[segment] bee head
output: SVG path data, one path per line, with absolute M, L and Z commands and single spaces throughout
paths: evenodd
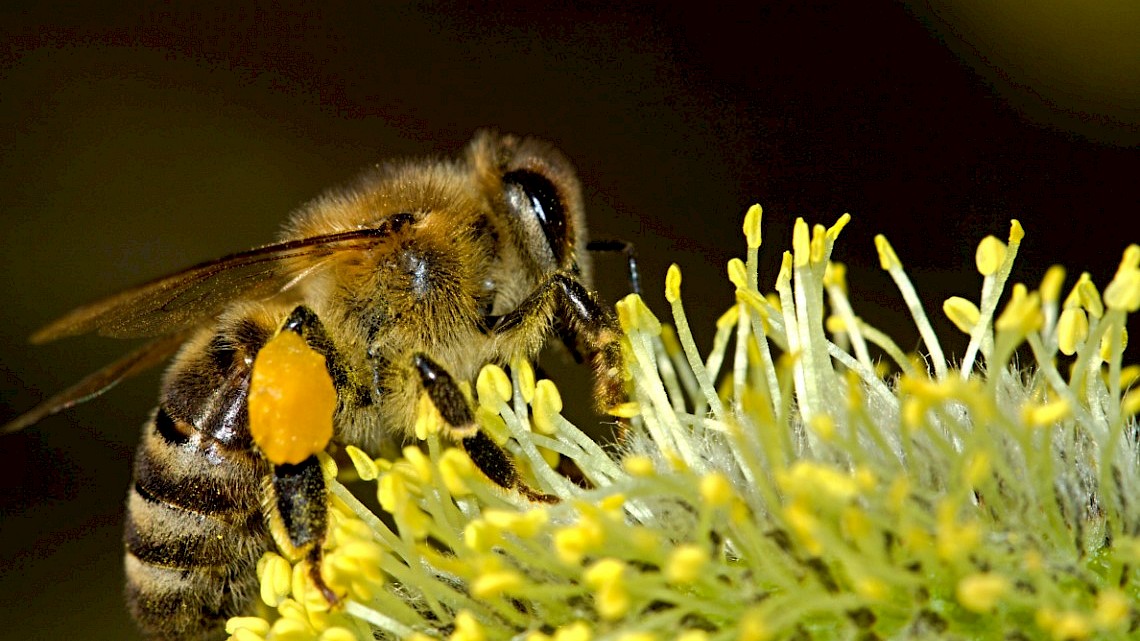
M 573 168 L 565 157 L 550 145 L 535 139 L 481 132 L 470 145 L 469 157 L 489 192 L 495 195 L 516 250 L 536 281 L 556 271 L 568 271 L 589 283 L 589 268 L 584 250 L 586 235 L 581 188 Z

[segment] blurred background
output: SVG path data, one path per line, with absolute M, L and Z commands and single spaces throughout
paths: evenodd
M 890 280 L 878 268 L 871 237 L 886 232 L 937 320 L 947 295 L 978 296 L 973 248 L 988 233 L 1005 239 L 1013 216 L 1028 230 L 1013 278 L 1034 285 L 1053 261 L 1088 270 L 1100 288 L 1108 282 L 1127 242 L 1139 242 L 1140 4 L 1036 2 L 1031 13 L 980 1 L 909 3 L 867 0 L 717 12 L 705 2 L 678 9 L 604 2 L 535 11 L 526 2 L 480 8 L 430 4 L 344 5 L 324 10 L 261 7 L 138 10 L 12 7 L 0 10 L 5 45 L 0 52 L 0 301 L 0 420 L 7 420 L 122 353 L 130 345 L 92 337 L 32 348 L 24 337 L 77 304 L 190 264 L 270 241 L 291 209 L 377 160 L 395 156 L 452 155 L 482 126 L 539 136 L 560 146 L 581 172 L 593 236 L 636 242 L 649 303 L 664 316 L 663 275 L 670 261 L 684 267 L 684 298 L 702 346 L 710 342 L 712 323 L 733 298 L 723 265 L 744 251 L 739 222 L 749 203 L 765 206 L 761 282 L 770 289 L 795 216 L 828 225 L 846 211 L 854 216 L 834 256 L 849 264 L 856 312 L 891 331 L 906 350 L 919 344 Z M 0 618 L 5 638 L 135 639 L 120 600 L 122 507 L 138 430 L 156 397 L 157 372 L 0 442 Z M 598 266 L 602 296 L 614 302 L 627 288 L 621 260 L 603 258 Z M 583 371 L 571 369 L 558 382 L 571 387 Z

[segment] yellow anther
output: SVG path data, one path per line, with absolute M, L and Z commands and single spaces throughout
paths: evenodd
M 698 580 L 709 559 L 708 551 L 703 547 L 692 544 L 684 544 L 675 548 L 671 553 L 665 567 L 665 575 L 667 580 L 676 584 L 689 584 Z
M 1025 231 L 1018 219 L 1011 219 L 1010 230 L 1008 241 L 1010 244 L 1019 243 L 1024 237 Z
M 954 560 L 963 558 L 976 549 L 981 537 L 981 533 L 979 527 L 976 523 L 959 521 L 956 515 L 956 504 L 949 500 L 943 500 L 936 508 L 937 527 L 936 532 L 936 546 L 939 556 L 945 560 Z
M 736 326 L 739 317 L 740 309 L 738 305 L 733 305 L 726 310 L 716 321 L 716 326 L 718 330 L 722 330 Z
M 357 637 L 350 629 L 338 626 L 327 628 L 323 631 L 317 641 L 358 641 Z
M 1132 416 L 1140 413 L 1140 388 L 1135 388 L 1124 394 L 1121 403 L 1121 411 L 1126 416 Z
M 444 425 L 442 417 L 427 392 L 423 392 L 418 399 L 414 429 L 414 433 L 417 439 L 423 440 L 427 439 L 431 434 L 437 434 L 442 430 Z
M 701 478 L 699 487 L 700 493 L 706 504 L 714 507 L 726 505 L 733 498 L 733 490 L 730 482 L 724 475 L 718 472 L 712 472 L 705 475 Z
M 776 288 L 781 289 L 789 284 L 791 279 L 791 272 L 793 263 L 792 252 L 785 251 L 782 255 L 781 265 L 776 280 Z
M 825 287 L 838 287 L 842 292 L 847 293 L 847 269 L 844 263 L 830 260 L 825 270 L 823 282 Z
M 402 452 L 404 459 L 410 464 L 416 475 L 416 479 L 423 483 L 431 483 L 433 476 L 433 465 L 430 459 L 418 447 L 412 446 L 406 446 Z
M 605 558 L 594 563 L 585 570 L 583 574 L 583 580 L 585 584 L 593 588 L 597 589 L 613 583 L 620 582 L 627 567 L 624 562 L 615 558 Z
M 810 555 L 817 556 L 823 553 L 823 546 L 817 535 L 820 525 L 819 520 L 809 505 L 803 500 L 797 499 L 784 506 L 781 512 L 784 519 L 792 530 L 798 537 L 800 542 Z
M 1026 424 L 1036 427 L 1052 427 L 1071 415 L 1071 408 L 1068 402 L 1063 399 L 1057 399 L 1045 404 L 1038 404 L 1030 403 L 1022 408 L 1022 418 Z
M 337 463 L 327 452 L 321 451 L 316 453 L 318 464 L 321 469 L 322 473 L 326 479 L 333 479 L 338 478 L 339 470 Z
M 990 276 L 996 273 L 1005 259 L 1008 247 L 1001 241 L 992 235 L 988 235 L 979 244 L 976 250 L 975 257 L 975 262 L 978 272 L 984 276 Z
M 1140 309 L 1140 268 L 1132 267 L 1125 267 L 1120 269 L 1104 291 L 1104 303 L 1111 309 L 1123 310 L 1129 313 L 1133 313 Z
M 994 323 L 994 327 L 999 331 L 1011 331 L 1024 335 L 1038 330 L 1044 324 L 1044 318 L 1040 308 L 1040 292 L 1029 293 L 1023 284 L 1018 283 L 1014 286 L 1010 300 L 1002 313 Z
M 512 571 L 498 571 L 484 574 L 476 578 L 471 587 L 472 596 L 480 599 L 497 597 L 506 593 L 517 592 L 524 584 L 522 576 Z
M 1122 368 L 1120 372 L 1120 384 L 1123 389 L 1131 388 L 1140 378 L 1140 365 L 1129 365 Z
M 632 476 L 645 477 L 655 474 L 655 466 L 652 459 L 645 455 L 628 455 L 622 461 L 622 466 L 625 471 Z
M 501 538 L 500 530 L 493 525 L 482 519 L 478 519 L 470 522 L 464 527 L 463 535 L 464 543 L 468 549 L 477 552 L 485 552 L 489 551 L 500 542 Z
M 284 619 L 288 619 L 305 623 L 307 626 L 308 614 L 303 606 L 294 599 L 285 599 L 277 608 L 278 614 Z M 276 621 L 273 628 L 276 628 Z M 282 621 L 279 618 L 278 622 Z
M 602 498 L 598 503 L 598 507 L 601 512 L 613 515 L 620 515 L 625 505 L 627 499 L 625 495 L 621 493 L 615 493 Z
M 481 369 L 477 379 L 476 388 L 480 405 L 490 411 L 497 413 L 501 405 L 511 399 L 512 393 L 512 387 L 510 379 L 503 369 L 493 364 L 488 364 Z
M 966 609 L 976 613 L 986 613 L 992 611 L 996 606 L 1000 599 L 1008 593 L 1011 587 L 1009 580 L 1000 575 L 992 573 L 976 573 L 962 578 L 958 583 L 956 589 L 956 596 L 959 603 Z
M 570 566 L 577 566 L 586 554 L 594 549 L 601 543 L 603 535 L 596 523 L 584 523 L 560 529 L 555 533 L 554 540 L 555 551 L 561 561 Z
M 810 247 L 810 259 L 811 263 L 816 264 L 820 263 L 824 258 L 827 248 L 827 232 L 826 228 L 819 224 L 813 225 Z
M 525 512 L 518 512 L 496 509 L 488 509 L 483 512 L 483 519 L 489 524 L 501 530 L 510 532 L 522 538 L 529 538 L 535 536 L 547 522 L 549 517 L 545 509 L 536 509 Z
M 739 622 L 739 631 L 736 638 L 737 641 L 770 641 L 774 636 L 774 632 L 762 613 L 757 609 L 753 609 L 746 612 L 741 618 Z
M 629 294 L 618 303 L 619 321 L 624 312 L 625 319 L 622 324 L 622 328 L 627 331 L 634 329 L 656 336 L 662 332 L 661 323 L 646 305 L 641 297 L 636 294 Z
M 590 641 L 592 638 L 592 632 L 589 626 L 585 622 L 577 621 L 559 628 L 555 632 L 554 637 L 554 641 Z
M 266 621 L 266 627 L 267 629 L 265 633 L 259 633 L 247 628 L 238 628 L 231 632 L 227 630 L 227 632 L 230 636 L 227 641 L 265 641 L 266 636 L 268 633 L 269 625 Z
M 768 311 L 765 305 L 764 299 L 756 292 L 752 290 L 740 289 L 736 289 L 735 296 L 737 301 L 744 304 L 750 309 L 756 311 L 761 319 L 766 319 L 768 315 Z
M 1109 361 L 1114 358 L 1114 350 L 1112 342 L 1112 336 L 1109 332 L 1102 336 L 1099 353 L 1102 360 Z M 1121 328 L 1120 344 L 1117 348 L 1122 352 L 1127 348 L 1128 340 L 1128 335 L 1127 328 Z
M 836 240 L 843 229 L 848 225 L 852 218 L 850 214 L 845 212 L 844 214 L 840 216 L 837 220 L 831 227 L 827 229 L 827 234 L 828 238 L 832 243 Z
M 884 601 L 889 595 L 889 588 L 887 584 L 880 579 L 873 577 L 860 577 L 855 581 L 854 586 L 855 592 L 861 597 L 870 601 Z
M 992 470 L 992 461 L 991 456 L 988 451 L 980 450 L 969 456 L 966 462 L 964 473 L 964 480 L 970 486 L 975 487 L 979 485 L 988 478 Z
M 1046 272 L 1039 287 L 1043 302 L 1050 303 L 1059 300 L 1065 277 L 1066 271 L 1062 265 L 1052 265 Z
M 776 475 L 777 480 L 786 492 L 819 498 L 820 494 L 842 501 L 850 499 L 859 492 L 854 480 L 850 475 L 825 464 L 802 460 L 796 462 L 786 470 L 778 471 Z
M 924 424 L 927 407 L 927 403 L 922 399 L 918 397 L 908 397 L 903 400 L 901 415 L 903 424 L 909 430 L 913 431 L 919 428 Z
M 834 437 L 836 430 L 836 425 L 834 420 L 830 415 L 824 414 L 817 414 L 810 419 L 809 424 L 813 432 L 821 439 L 825 442 L 830 442 Z
M 910 496 L 911 492 L 911 485 L 909 479 L 904 476 L 899 476 L 892 481 L 887 491 L 887 505 L 896 514 L 901 512 Z
M 553 382 L 548 379 L 541 379 L 536 385 L 533 404 L 534 428 L 539 433 L 552 436 L 557 430 L 556 418 L 563 409 L 563 402 L 558 389 Z
M 893 248 L 884 235 L 880 234 L 875 236 L 874 240 L 880 261 L 881 268 L 888 271 L 895 268 L 901 268 L 901 262 Z
M 381 476 L 378 485 L 377 497 L 382 509 L 393 514 L 403 507 L 411 498 L 406 483 L 401 475 L 396 473 L 389 473 Z
M 807 265 L 811 259 L 811 240 L 807 223 L 801 218 L 797 218 L 794 224 L 792 245 L 793 249 L 793 258 L 795 267 L 803 267 Z
M 731 258 L 727 265 L 727 271 L 729 279 L 738 289 L 746 289 L 748 285 L 747 270 L 744 262 L 737 258 Z
M 465 479 L 471 478 L 474 474 L 474 466 L 469 456 L 464 452 L 455 448 L 451 448 L 444 451 L 440 458 L 438 466 L 440 477 L 444 485 L 452 495 L 457 497 L 464 496 L 470 493 L 470 489 L 467 485 Z
M 872 523 L 866 511 L 854 505 L 848 505 L 843 508 L 840 517 L 840 525 L 843 532 L 849 540 L 860 540 L 872 533 Z
M 312 625 L 308 623 L 307 619 L 298 617 L 283 617 L 272 623 L 271 632 L 272 637 L 275 641 L 279 639 L 286 641 L 310 641 L 316 639 L 316 632 Z
M 515 359 L 512 363 L 512 369 L 517 377 L 520 393 L 523 399 L 527 403 L 532 403 L 536 390 L 536 382 L 534 369 L 530 362 L 525 359 Z
M 1078 295 L 1081 306 L 1095 318 L 1099 318 L 1103 316 L 1104 308 L 1099 291 L 1092 282 L 1089 273 L 1082 273 L 1074 287 Z
M 475 415 L 476 423 L 484 432 L 488 436 L 499 446 L 503 446 L 511 436 L 504 420 L 497 411 L 492 410 L 481 404 L 476 407 Z
M 872 468 L 863 465 L 856 467 L 852 476 L 858 489 L 865 492 L 875 490 L 878 486 L 879 480 Z
M 761 234 L 762 208 L 759 204 L 753 204 L 747 211 L 744 218 L 743 229 L 748 247 L 754 249 L 760 247 L 762 241 Z
M 458 613 L 455 619 L 455 626 L 454 630 L 450 636 L 448 641 L 485 641 L 486 636 L 483 628 L 476 619 L 470 612 L 463 610 Z
M 674 263 L 667 269 L 665 295 L 667 300 L 670 304 L 675 303 L 680 299 L 680 288 L 682 278 L 680 268 Z
M 260 593 L 262 601 L 270 607 L 278 607 L 290 593 L 291 586 L 292 568 L 289 562 L 283 557 L 273 552 L 267 552 L 258 560 L 257 569 L 260 586 Z
M 621 618 L 629 611 L 631 603 L 628 591 L 621 584 L 609 584 L 597 588 L 594 595 L 595 607 L 600 617 L 605 620 L 616 620 Z
M 1047 608 L 1042 608 L 1035 614 L 1035 621 L 1037 625 L 1050 634 L 1052 638 L 1058 641 L 1082 641 L 1089 638 L 1093 632 L 1091 620 L 1083 613 L 1071 611 L 1058 612 Z
M 955 296 L 947 299 L 943 305 L 943 310 L 945 314 L 959 330 L 969 335 L 980 320 L 980 311 L 974 303 L 964 298 Z
M 1063 310 L 1058 321 L 1057 329 L 1058 347 L 1064 355 L 1074 355 L 1088 337 L 1089 327 L 1087 316 L 1084 310 L 1079 307 L 1069 307 Z
M 1118 272 L 1127 269 L 1135 269 L 1140 268 L 1140 245 L 1136 244 L 1131 244 L 1123 251 L 1122 259 L 1118 267 Z
M 1103 630 L 1109 630 L 1123 626 L 1129 619 L 1132 605 L 1130 598 L 1117 588 L 1109 588 L 1103 590 L 1097 595 L 1093 619 L 1097 627 Z
M 310 348 L 298 334 L 287 330 L 277 334 L 258 352 L 253 365 L 247 402 L 250 435 L 268 459 L 275 464 L 296 464 L 325 449 L 333 433 L 333 418 L 337 402 L 336 391 L 322 355 Z
M 635 401 L 628 401 L 605 409 L 607 415 L 619 418 L 632 418 L 641 414 L 641 409 L 640 404 Z
M 371 481 L 377 478 L 379 471 L 378 467 L 375 461 L 363 451 L 353 445 L 348 445 L 345 449 L 360 479 L 366 481 Z
M 236 635 L 238 630 L 246 630 L 260 637 L 267 635 L 270 629 L 270 623 L 261 617 L 247 616 L 241 617 L 233 617 L 227 620 L 225 627 L 226 632 L 231 635 Z

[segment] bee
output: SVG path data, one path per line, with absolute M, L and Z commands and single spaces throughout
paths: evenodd
M 491 480 L 534 501 L 552 500 L 525 485 L 507 454 L 479 429 L 457 381 L 471 381 L 486 363 L 507 366 L 516 359 L 533 360 L 554 335 L 593 368 L 596 408 L 605 413 L 628 400 L 617 323 L 592 292 L 588 249 L 626 250 L 633 270 L 632 251 L 613 242 L 588 247 L 580 185 L 569 162 L 554 148 L 537 140 L 481 131 L 457 159 L 395 162 L 374 167 L 345 188 L 331 190 L 293 213 L 279 242 L 203 263 L 74 310 L 31 336 L 34 343 L 92 332 L 117 338 L 152 337 L 151 342 L 40 404 L 2 429 L 9 433 L 103 392 L 120 380 L 175 356 L 163 379 L 158 405 L 144 426 L 135 461 L 125 529 L 126 600 L 131 613 L 147 639 L 187 640 L 217 638 L 226 619 L 248 611 L 257 592 L 256 561 L 278 540 L 318 562 L 327 524 L 328 491 L 314 450 L 290 457 L 271 451 L 251 435 L 249 401 L 255 358 L 276 337 L 290 332 L 321 357 L 335 393 L 331 440 L 375 454 L 410 437 L 418 400 L 426 391 L 455 440 Z M 314 581 L 334 600 L 315 569 Z

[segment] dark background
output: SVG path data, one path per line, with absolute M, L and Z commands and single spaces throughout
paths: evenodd
M 5 420 L 123 352 L 124 344 L 92 337 L 32 348 L 23 337 L 74 305 L 182 266 L 267 242 L 290 209 L 380 158 L 455 153 L 481 126 L 540 136 L 560 146 L 581 171 L 593 235 L 636 241 L 651 305 L 663 314 L 662 278 L 669 261 L 683 265 L 685 300 L 706 346 L 712 321 L 732 300 L 723 264 L 744 249 L 738 226 L 748 204 L 760 201 L 765 210 L 762 284 L 770 289 L 795 216 L 829 225 L 845 211 L 854 214 L 835 255 L 851 266 L 856 312 L 889 328 L 906 350 L 918 343 L 888 278 L 878 269 L 871 238 L 886 232 L 937 319 L 945 296 L 976 296 L 980 281 L 972 269 L 975 244 L 987 233 L 1006 238 L 1009 218 L 1018 216 L 1028 231 L 1014 278 L 1036 285 L 1046 265 L 1058 261 L 1089 270 L 1103 288 L 1128 241 L 1140 241 L 1136 181 L 1140 173 L 1140 11 L 1123 1 L 1077 10 L 1046 2 L 1023 14 L 971 2 L 912 4 L 872 1 L 727 12 L 701 2 L 681 11 L 645 5 L 530 10 L 525 4 L 478 10 L 424 4 L 311 11 L 260 9 L 130 12 L 6 8 L 2 14 L 5 47 L 0 52 L 0 196 L 3 321 L 0 325 L 0 419 Z M 6 638 L 134 638 L 120 603 L 122 505 L 136 433 L 155 397 L 157 374 L 131 381 L 98 400 L 0 441 L 0 618 Z M 602 293 L 612 301 L 622 293 L 624 275 L 617 261 L 601 263 Z

